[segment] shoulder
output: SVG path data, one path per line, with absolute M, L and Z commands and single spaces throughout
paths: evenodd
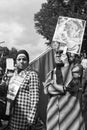
M 39 77 L 39 75 L 37 71 L 33 70 L 29 70 L 28 72 L 27 70 L 27 75 L 31 77 L 34 76 Z

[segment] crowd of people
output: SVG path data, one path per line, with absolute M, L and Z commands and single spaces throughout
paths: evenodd
M 31 69 L 29 63 L 29 55 L 27 51 L 25 50 L 21 50 L 17 52 L 15 63 L 15 68 L 13 73 L 9 76 L 8 72 L 3 75 L 0 85 L 0 95 L 4 90 L 6 93 L 2 95 L 3 99 L 1 99 L 1 94 L 0 96 L 0 119 L 7 120 L 8 120 L 8 123 L 5 129 L 6 130 L 85 130 L 85 123 L 82 111 L 83 106 L 87 107 L 84 104 L 86 97 L 86 93 L 83 99 L 82 96 L 86 91 L 87 79 L 87 77 L 86 69 L 83 65 L 82 60 L 87 58 L 83 56 L 82 57 L 76 54 L 68 52 L 64 53 L 61 49 L 61 44 L 57 42 L 52 42 L 52 46 L 56 47 L 54 49 L 53 47 L 54 56 L 55 68 L 50 72 L 47 75 L 46 81 L 44 83 L 44 92 L 48 97 L 48 102 L 46 110 L 46 127 L 42 127 L 38 129 L 36 129 L 36 125 L 38 118 L 38 106 L 40 98 L 40 93 L 39 89 L 40 85 L 40 80 L 39 75 L 36 71 Z M 1 103 L 2 101 L 4 102 L 4 106 L 3 107 Z M 2 122 L 0 122 L 0 126 L 2 126 Z M 84 98 L 84 103 L 83 101 Z

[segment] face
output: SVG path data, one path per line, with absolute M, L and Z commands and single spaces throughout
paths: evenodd
M 79 67 L 77 66 L 73 68 L 72 73 L 73 78 L 80 78 Z
M 73 67 L 75 68 L 72 69 L 72 74 L 73 78 L 78 78 L 82 77 L 83 72 L 83 68 L 80 64 L 80 66 L 77 65 Z
M 16 65 L 18 69 L 22 70 L 26 69 L 28 65 L 28 61 L 27 58 L 25 54 L 19 54 L 16 59 Z
M 56 64 L 62 64 L 63 63 L 62 60 L 63 49 L 61 48 L 60 43 L 56 42 L 53 42 L 52 45 L 52 47 L 54 51 L 54 60 Z

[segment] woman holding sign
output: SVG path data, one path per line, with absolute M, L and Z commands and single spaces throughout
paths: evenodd
M 68 58 L 66 54 L 64 54 L 62 49 L 59 43 L 55 43 L 54 41 L 52 48 L 53 46 L 54 52 L 55 67 L 47 76 L 47 78 L 44 84 L 44 91 L 48 96 L 47 114 L 47 123 L 46 121 L 47 126 L 47 130 L 85 130 L 85 128 L 82 116 L 81 108 L 80 104 L 81 86 L 81 82 L 82 74 L 83 70 L 82 65 L 78 64 L 74 64 L 75 60 L 75 55 L 73 54 L 68 54 Z
M 37 113 L 37 109 L 39 98 L 39 79 L 37 73 L 34 71 L 30 70 L 29 65 L 29 57 L 28 53 L 24 50 L 19 50 L 16 57 L 16 68 L 14 73 L 12 77 L 9 82 L 7 97 L 7 106 L 6 113 L 8 116 L 11 112 L 11 118 L 9 123 L 8 130 L 30 130 L 30 128 L 35 122 Z

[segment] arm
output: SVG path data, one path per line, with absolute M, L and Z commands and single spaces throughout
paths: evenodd
M 43 85 L 44 85 L 44 93 L 46 94 L 50 94 L 54 95 L 57 94 L 64 93 L 64 86 L 61 84 L 57 84 L 56 81 L 56 75 L 54 73 L 53 78 L 52 80 L 50 76 L 50 74 L 48 77 Z
M 29 89 L 30 93 L 29 91 L 30 97 L 30 109 L 29 113 L 28 118 L 29 125 L 32 125 L 34 123 L 37 111 L 37 108 L 39 100 L 39 81 L 38 76 L 36 72 L 32 72 L 30 78 Z
M 64 93 L 64 90 L 63 85 L 57 84 L 52 84 L 54 85 L 49 85 L 48 89 L 48 93 L 53 95 L 57 94 Z
M 57 94 L 64 93 L 64 86 L 60 84 L 55 83 L 52 79 L 50 82 L 46 83 L 46 82 L 42 85 L 44 85 L 44 93 L 46 94 L 50 94 L 54 95 Z

